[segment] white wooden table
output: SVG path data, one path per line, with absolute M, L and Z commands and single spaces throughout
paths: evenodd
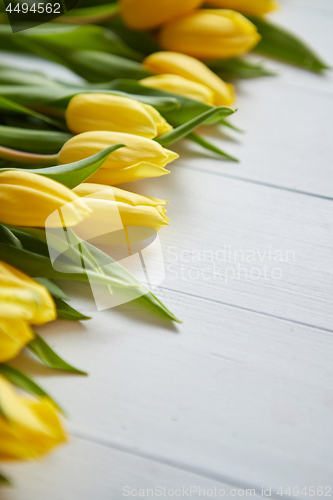
M 186 141 L 176 147 L 182 158 L 172 165 L 172 175 L 127 186 L 131 189 L 168 199 L 171 225 L 160 233 L 168 273 L 158 295 L 185 323 L 174 327 L 129 306 L 97 313 L 92 321 L 79 324 L 62 321 L 41 330 L 51 344 L 69 361 L 90 371 L 89 379 L 55 374 L 39 367 L 30 357 L 23 360 L 37 380 L 69 411 L 70 443 L 39 463 L 0 467 L 14 480 L 15 488 L 1 491 L 2 500 L 117 500 L 126 496 L 130 489 L 137 490 L 159 487 L 151 498 L 172 498 L 172 489 L 177 497 L 211 498 L 223 497 L 243 498 L 251 495 L 244 490 L 255 488 L 259 498 L 263 489 L 271 488 L 273 498 L 281 498 L 278 488 L 307 487 L 307 494 L 289 498 L 320 498 L 320 486 L 333 497 L 333 296 L 333 141 L 332 76 L 321 77 L 273 61 L 266 63 L 280 72 L 280 76 L 238 83 L 238 112 L 233 121 L 247 131 L 243 136 L 230 132 L 223 141 L 207 128 L 212 140 L 242 160 L 239 165 L 220 161 L 203 153 Z M 333 4 L 331 0 L 286 0 L 275 19 L 304 37 L 329 63 L 333 64 Z M 89 299 L 83 296 L 71 302 L 83 311 L 89 310 Z

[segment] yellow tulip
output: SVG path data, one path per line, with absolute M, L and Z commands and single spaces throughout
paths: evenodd
M 65 205 L 68 204 L 63 210 L 66 226 L 73 226 L 89 215 L 89 210 L 81 200 L 67 187 L 53 180 L 43 176 L 21 170 L 22 171 L 5 171 L 0 173 L 0 222 L 12 225 L 32 227 L 45 227 L 48 216 Z M 53 217 L 47 221 L 48 227 L 61 227 L 62 223 L 60 217 Z
M 207 86 L 197 82 L 195 82 L 181 76 L 170 74 L 163 74 L 155 76 L 149 77 L 140 80 L 140 84 L 149 87 L 180 95 L 204 102 L 211 105 L 214 104 L 214 92 Z
M 0 363 L 12 359 L 19 354 L 22 348 L 34 338 L 34 334 L 29 325 L 32 324 L 39 325 L 56 319 L 56 309 L 52 297 L 44 286 L 34 281 L 28 276 L 6 263 L 0 261 Z
M 40 325 L 56 319 L 56 310 L 55 305 L 51 296 L 47 289 L 22 272 L 7 263 L 0 261 L 0 318 L 13 319 L 21 319 L 35 325 Z
M 162 24 L 170 20 L 180 16 L 202 5 L 203 0 L 139 0 L 120 0 L 119 3 L 122 17 L 124 21 L 130 28 L 138 30 L 145 30 L 157 27 Z
M 46 453 L 56 446 L 66 441 L 66 436 L 59 418 L 54 407 L 47 397 L 42 397 L 37 400 L 21 396 L 17 393 L 9 382 L 0 374 L 0 460 L 23 460 L 32 458 L 36 458 Z
M 197 82 L 211 89 L 214 94 L 214 104 L 217 106 L 229 106 L 234 102 L 235 98 L 234 87 L 230 84 L 226 83 L 221 79 L 202 62 L 190 56 L 176 52 L 162 51 L 150 55 L 145 59 L 143 63 L 147 70 L 157 74 L 164 74 L 166 73 L 180 76 L 193 82 Z
M 260 38 L 256 26 L 247 19 L 241 14 L 232 10 L 216 9 L 202 9 L 170 22 L 164 25 L 161 29 L 159 35 L 159 42 L 162 48 L 169 51 L 177 51 L 201 59 L 208 59 L 217 58 L 222 59 L 234 57 L 245 53 L 249 51 L 259 42 Z
M 76 234 L 86 241 L 98 235 L 94 240 L 95 243 L 125 243 L 126 239 L 123 233 L 123 228 L 133 227 L 142 228 L 134 231 L 136 240 L 144 240 L 169 223 L 170 219 L 166 215 L 166 211 L 163 205 L 167 204 L 167 201 L 155 198 L 151 198 L 114 187 L 108 189 L 105 185 L 85 183 L 73 189 L 77 195 L 86 197 L 85 200 L 92 211 L 92 217 L 78 225 L 76 229 Z M 155 231 L 146 231 L 146 227 Z M 133 230 L 131 230 L 131 236 L 133 236 Z
M 150 115 L 154 122 L 156 126 L 157 131 L 157 135 L 162 135 L 169 132 L 173 130 L 173 128 L 157 110 L 152 106 L 146 104 L 142 104 L 142 105 L 146 111 Z
M 99 170 L 89 178 L 89 182 L 94 182 L 103 184 L 112 185 L 123 183 L 150 177 L 157 177 L 170 173 L 164 167 L 177 158 L 177 154 L 163 147 L 155 141 L 131 134 L 112 132 L 103 132 L 94 131 L 80 134 L 72 138 L 65 143 L 58 155 L 59 162 L 63 164 L 77 161 L 90 156 L 100 151 L 109 146 L 119 143 L 127 145 L 110 155 Z
M 230 9 L 238 11 L 247 14 L 259 15 L 263 15 L 267 13 L 278 9 L 278 2 L 275 0 L 212 0 L 206 0 L 206 3 L 211 6 L 220 8 L 225 9 Z
M 0 318 L 0 363 L 10 360 L 16 357 L 27 344 L 34 339 L 34 334 L 27 322 L 19 319 L 4 319 Z
M 159 135 L 169 132 L 173 129 L 160 114 L 155 108 L 126 97 L 106 94 L 89 93 L 91 94 L 78 94 L 71 99 L 67 108 L 66 115 L 66 120 L 68 128 L 75 134 L 84 132 L 100 130 L 118 132 L 125 132 L 152 139 Z

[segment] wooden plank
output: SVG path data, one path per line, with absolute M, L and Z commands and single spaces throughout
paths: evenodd
M 267 485 L 277 489 L 282 485 L 330 485 L 333 462 L 332 440 L 332 366 L 333 336 L 327 332 L 173 292 L 165 292 L 163 298 L 185 322 L 173 329 L 153 316 L 150 321 L 132 305 L 96 314 L 94 320 L 81 325 L 61 321 L 43 329 L 49 342 L 71 362 L 88 370 L 90 378 L 43 376 L 43 371 L 29 358 L 17 361 L 16 365 L 34 372 L 38 379 L 68 410 L 72 433 L 160 462 L 230 484 L 243 485 Z M 89 301 L 87 297 L 81 304 L 82 310 L 89 308 Z
M 332 109 L 333 105 L 333 93 L 316 91 L 291 85 L 283 85 L 278 78 L 247 81 L 239 86 L 237 106 L 238 110 L 232 121 L 245 130 L 245 134 L 239 134 L 223 129 L 226 137 L 214 127 L 202 127 L 201 132 L 213 143 L 241 160 L 239 164 L 221 161 L 219 157 L 213 155 L 209 157 L 196 145 L 184 141 L 174 147 L 180 155 L 180 162 L 209 171 L 302 191 L 324 196 L 333 197 L 333 173 L 332 169 L 333 147 L 331 132 L 333 125 Z
M 2 467 L 8 476 L 12 478 L 14 485 L 13 489 L 1 489 L 1 500 L 77 500 L 107 500 L 125 498 L 133 498 L 140 494 L 150 498 L 159 498 L 165 494 L 171 496 L 173 492 L 178 496 L 191 493 L 192 499 L 200 498 L 200 487 L 202 497 L 204 493 L 214 489 L 225 496 L 236 493 L 238 498 L 239 487 L 234 487 L 143 458 L 130 454 L 76 438 L 71 440 L 69 446 L 58 451 L 53 455 L 41 461 L 28 464 L 18 464 Z
M 328 10 L 333 10 L 333 6 L 331 0 L 315 0 L 317 1 L 309 0 L 280 0 L 280 1 L 282 8 L 293 6 L 298 7 L 307 7 L 312 9 L 323 10 L 321 9 Z
M 163 286 L 170 289 L 292 320 L 331 329 L 333 316 L 332 297 L 333 237 L 332 233 L 333 205 L 332 201 L 226 178 L 206 171 L 207 161 L 201 170 L 179 164 L 172 167 L 172 173 L 157 184 L 156 180 L 127 186 L 133 190 L 138 189 L 145 194 L 165 197 L 170 201 L 168 213 L 171 219 L 171 227 L 159 232 L 165 257 L 167 273 Z

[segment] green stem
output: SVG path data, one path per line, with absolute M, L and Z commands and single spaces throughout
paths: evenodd
M 8 160 L 12 162 L 33 165 L 37 165 L 50 166 L 58 164 L 58 154 L 52 155 L 44 155 L 25 152 L 19 151 L 1 146 L 0 147 L 0 158 L 3 159 Z
M 58 118 L 65 118 L 65 116 L 66 110 L 52 107 L 48 106 L 35 106 L 32 108 L 35 112 L 36 111 L 45 115 L 49 115 Z

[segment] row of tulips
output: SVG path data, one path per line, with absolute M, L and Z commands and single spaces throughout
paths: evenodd
M 109 146 L 126 145 L 108 156 L 102 166 L 91 176 L 87 176 L 88 181 L 71 189 L 51 178 L 23 169 L 4 169 L 0 174 L 0 215 L 1 227 L 9 231 L 3 236 L 16 238 L 15 228 L 23 232 L 29 228 L 62 227 L 63 223 L 58 217 L 49 217 L 57 211 L 65 207 L 65 224 L 67 228 L 74 227 L 78 236 L 88 240 L 93 230 L 102 235 L 105 222 L 105 214 L 119 214 L 124 227 L 146 227 L 158 231 L 169 222 L 165 209 L 166 201 L 137 194 L 113 187 L 110 193 L 107 186 L 148 177 L 160 176 L 169 172 L 164 167 L 179 156 L 151 139 L 173 129 L 153 107 L 128 98 L 99 94 L 79 94 L 71 100 L 66 113 L 67 126 L 73 133 L 85 130 L 66 142 L 58 154 L 58 163 L 67 165 L 102 152 Z M 0 460 L 36 458 L 67 439 L 58 413 L 59 409 L 47 394 L 33 401 L 16 393 L 10 382 L 12 380 L 22 386 L 21 373 L 8 371 L 10 367 L 6 363 L 16 357 L 26 346 L 31 347 L 37 336 L 30 326 L 44 324 L 58 318 L 55 302 L 47 288 L 8 263 L 0 262 L 0 371 L 5 374 L 0 376 Z M 21 161 L 38 161 L 37 155 L 33 156 L 16 151 Z M 53 368 L 68 370 L 71 366 L 63 362 L 60 366 L 55 364 Z M 5 148 L 4 152 L 16 155 L 14 151 Z M 128 129 L 132 134 L 123 131 Z
M 56 407 L 52 401 L 45 395 L 35 400 L 22 396 L 16 392 L 13 386 L 3 374 L 0 374 L 0 460 L 11 460 L 35 458 L 45 453 L 58 444 L 66 440 L 66 436 Z M 36 338 L 31 325 L 41 325 L 53 320 L 57 317 L 55 304 L 48 290 L 25 274 L 6 263 L 0 261 L 0 373 L 6 374 L 4 363 L 14 358 L 22 349 L 22 348 Z
M 178 321 L 171 311 L 129 273 L 88 241 L 92 234 L 103 235 L 94 240 L 95 245 L 106 243 L 103 227 L 106 221 L 116 226 L 119 217 L 126 232 L 126 244 L 130 244 L 127 228 L 145 228 L 140 237 L 147 237 L 170 223 L 165 210 L 166 200 L 146 196 L 118 188 L 119 184 L 168 174 L 167 166 L 179 157 L 169 147 L 175 142 L 186 137 L 205 148 L 230 160 L 234 159 L 199 135 L 195 130 L 202 124 L 218 124 L 233 127 L 227 120 L 236 98 L 234 86 L 220 78 L 221 70 L 257 71 L 256 67 L 238 58 L 260 44 L 258 26 L 270 33 L 262 16 L 278 7 L 274 0 L 119 0 L 119 6 L 106 6 L 105 14 L 93 18 L 104 26 L 55 26 L 49 31 L 34 29 L 12 35 L 6 25 L 0 26 L 0 41 L 15 52 L 31 52 L 63 64 L 88 81 L 69 86 L 36 73 L 0 66 L 0 106 L 2 123 L 0 127 L 0 460 L 37 458 L 68 439 L 62 423 L 61 409 L 43 389 L 10 362 L 25 349 L 51 368 L 78 374 L 85 374 L 60 358 L 32 328 L 60 318 L 83 320 L 87 318 L 67 304 L 67 297 L 54 280 L 68 279 L 105 286 L 105 293 L 126 292 L 143 306 L 169 320 Z M 308 49 L 293 39 L 290 54 L 295 49 L 312 69 L 320 70 L 326 66 Z M 60 271 L 53 266 L 50 253 L 66 251 L 66 258 Z M 62 21 L 84 24 L 91 22 L 78 10 Z M 72 244 L 68 249 L 60 237 L 64 226 Z M 136 50 L 136 43 L 150 47 L 141 56 Z M 14 386 L 33 394 L 33 399 L 18 393 Z M 124 239 L 112 235 L 112 244 L 122 243 Z M 290 40 L 287 35 L 281 40 L 286 48 Z M 119 10 L 122 20 L 113 17 Z

